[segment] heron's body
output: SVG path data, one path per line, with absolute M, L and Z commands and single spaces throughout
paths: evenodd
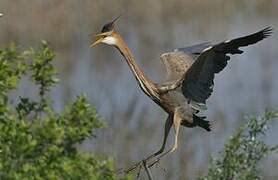
M 113 46 L 117 48 L 124 57 L 140 87 L 144 93 L 148 96 L 157 104 L 168 113 L 168 117 L 165 123 L 163 143 L 159 151 L 148 157 L 147 160 L 162 153 L 164 150 L 167 138 L 172 125 L 174 126 L 175 134 L 175 139 L 173 147 L 168 151 L 159 157 L 163 156 L 166 154 L 174 151 L 177 147 L 177 143 L 180 125 L 191 127 L 199 126 L 208 131 L 211 131 L 209 121 L 204 121 L 205 117 L 199 117 L 197 114 L 198 112 L 206 109 L 206 102 L 213 90 L 214 80 L 214 76 L 225 68 L 230 58 L 227 54 L 240 54 L 244 52 L 238 48 L 254 44 L 269 36 L 271 32 L 271 28 L 266 28 L 256 33 L 243 37 L 223 42 L 213 45 L 205 43 L 195 45 L 184 48 L 176 49 L 172 52 L 165 53 L 160 56 L 166 68 L 167 74 L 167 81 L 163 84 L 157 84 L 150 80 L 136 63 L 135 59 L 130 50 L 124 41 L 114 28 L 114 20 L 103 27 L 101 34 L 97 35 L 97 40 L 91 45 L 93 46 L 101 42 Z
M 135 60 L 130 50 L 122 38 L 117 34 L 113 36 L 115 36 L 119 45 L 117 47 L 122 55 L 124 56 L 126 61 L 133 73 L 140 87 L 144 93 L 148 96 L 165 111 L 169 114 L 173 115 L 177 109 L 181 109 L 179 113 L 183 121 L 190 123 L 194 122 L 193 121 L 193 115 L 199 110 L 193 108 L 190 104 L 188 99 L 184 96 L 182 92 L 181 87 L 176 88 L 171 91 L 168 91 L 164 93 L 159 93 L 159 87 L 164 85 L 156 84 L 146 77 L 144 73 L 141 69 L 135 62 Z M 180 78 L 178 74 L 184 74 L 186 70 L 194 63 L 194 59 L 188 55 L 180 51 L 179 53 L 175 52 L 171 52 L 162 54 L 161 58 L 168 72 L 167 76 L 167 81 L 169 81 L 164 84 L 167 85 L 167 83 L 171 84 L 171 82 L 179 79 Z M 176 59 L 173 63 L 169 63 L 168 59 L 172 59 L 174 55 Z M 180 57 L 181 62 L 177 64 L 177 58 Z M 183 64 L 184 68 L 181 68 L 181 63 Z M 114 39 L 109 42 L 115 41 Z

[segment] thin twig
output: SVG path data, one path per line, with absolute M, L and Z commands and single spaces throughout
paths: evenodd
M 147 174 L 149 180 L 153 180 L 153 179 L 150 172 L 148 167 L 145 160 L 144 162 L 143 160 L 143 165 Z
M 142 167 L 143 166 L 140 166 L 137 174 L 136 179 L 139 179 Z
M 148 158 L 144 159 L 133 165 L 131 167 L 124 171 L 126 173 L 128 173 L 138 168 L 138 167 L 141 168 L 143 161 L 147 162 L 154 157 L 153 156 L 153 155 L 149 156 Z
M 161 158 L 157 158 L 157 159 L 148 165 L 148 168 L 150 168 L 156 164 L 159 163 L 160 159 Z
M 154 157 L 150 156 L 148 158 L 144 159 L 141 161 L 135 164 L 126 170 L 123 171 L 128 174 L 129 173 L 132 171 L 133 171 L 138 168 L 140 168 L 141 169 L 143 164 L 145 163 L 148 168 L 150 168 L 156 164 L 159 163 L 159 162 L 163 156 L 164 156 L 170 152 L 172 150 L 168 150 L 168 151 L 161 155 L 153 161 L 152 160 L 149 164 L 148 162 Z M 140 172 L 139 170 L 139 174 L 140 176 Z
M 134 170 L 141 166 L 142 161 L 141 161 L 137 163 L 128 169 L 123 171 L 126 173 L 129 173 Z

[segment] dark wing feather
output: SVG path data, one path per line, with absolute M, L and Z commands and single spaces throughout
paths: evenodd
M 192 46 L 181 48 L 175 49 L 175 51 L 181 51 L 189 55 L 197 55 L 201 54 L 202 51 L 207 48 L 211 46 L 212 45 L 208 42 L 204 42 L 206 43 L 197 44 Z
M 256 33 L 243 37 L 228 41 L 218 44 L 216 50 L 223 53 L 228 54 L 228 53 L 233 54 L 240 54 L 244 52 L 240 50 L 237 48 L 242 47 L 257 43 L 258 42 L 269 36 L 272 32 L 272 29 L 269 27 L 266 28 Z
M 259 41 L 267 37 L 271 34 L 272 28 L 268 27 L 256 33 L 229 41 L 222 42 L 203 51 L 199 57 L 188 70 L 185 74 L 184 80 L 182 84 L 182 90 L 185 97 L 198 103 L 204 103 L 205 105 L 206 100 L 211 94 L 213 90 L 214 78 L 215 73 L 218 73 L 223 70 L 226 66 L 227 62 L 230 58 L 227 54 L 240 54 L 244 52 L 238 49 L 242 47 L 257 43 Z

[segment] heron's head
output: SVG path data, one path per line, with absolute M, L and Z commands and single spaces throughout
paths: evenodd
M 114 20 L 110 22 L 105 24 L 102 29 L 100 34 L 95 35 L 95 39 L 93 43 L 89 46 L 92 47 L 93 47 L 97 45 L 98 44 L 102 43 L 114 46 L 115 45 L 117 44 L 117 34 L 115 30 L 115 23 L 119 18 L 120 16 L 114 19 Z

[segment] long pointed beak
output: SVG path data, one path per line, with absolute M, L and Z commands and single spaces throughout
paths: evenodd
M 90 46 L 90 48 L 92 48 L 98 44 L 101 43 L 105 36 L 103 34 L 99 34 L 95 36 L 95 40 Z

